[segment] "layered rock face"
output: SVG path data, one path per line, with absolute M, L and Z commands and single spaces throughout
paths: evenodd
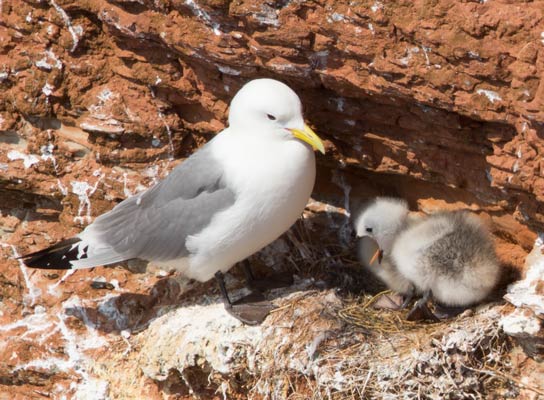
M 490 1 L 475 2 L 427 1 L 247 1 L 201 0 L 143 1 L 0 0 L 0 270 L 2 303 L 1 330 L 5 347 L 0 358 L 0 383 L 23 396 L 31 389 L 51 395 L 106 396 L 108 384 L 94 378 L 100 375 L 100 366 L 76 369 L 95 349 L 104 352 L 105 343 L 116 343 L 122 369 L 123 344 L 130 336 L 130 327 L 151 319 L 149 313 L 173 302 L 176 292 L 154 275 L 132 275 L 122 269 L 79 272 L 66 276 L 25 270 L 12 256 L 42 248 L 78 232 L 88 223 L 122 199 L 154 184 L 181 160 L 226 126 L 229 100 L 244 83 L 253 78 L 272 77 L 288 83 L 301 97 L 308 121 L 327 142 L 327 156 L 318 157 L 319 173 L 314 197 L 338 208 L 343 216 L 361 199 L 378 194 L 406 196 L 413 209 L 468 208 L 485 217 L 495 235 L 501 260 L 521 270 L 539 232 L 544 228 L 544 2 Z M 163 393 L 140 376 L 134 379 L 150 397 Z M 336 239 L 339 225 L 313 224 Z M 127 295 L 122 297 L 96 292 L 108 288 Z M 103 336 L 114 331 L 126 333 L 114 340 Z M 89 289 L 89 282 L 98 276 L 103 284 Z
M 495 216 L 503 236 L 528 251 L 534 239 L 522 226 L 543 230 L 544 166 L 542 159 L 543 88 L 540 82 L 543 68 L 542 3 L 402 2 L 389 5 L 379 2 L 259 2 L 194 1 L 154 3 L 148 2 L 22 2 L 4 1 L 2 5 L 1 68 L 2 189 L 53 202 L 65 225 L 78 230 L 81 222 L 111 206 L 104 193 L 116 200 L 135 190 L 135 177 L 120 168 L 130 166 L 147 174 L 146 186 L 170 167 L 168 160 L 184 156 L 225 126 L 228 101 L 246 80 L 267 75 L 288 82 L 302 97 L 307 117 L 330 143 L 329 156 L 319 162 L 330 169 L 341 168 L 366 178 L 386 192 L 396 192 L 413 200 L 430 198 L 459 201 Z M 88 195 L 97 199 L 91 211 L 81 199 Z M 74 213 L 82 218 L 72 223 Z M 367 186 L 355 181 L 354 186 Z

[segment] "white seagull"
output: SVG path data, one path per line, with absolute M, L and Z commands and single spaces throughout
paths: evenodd
M 324 153 L 323 141 L 304 123 L 300 98 L 286 85 L 273 79 L 256 79 L 243 86 L 232 100 L 229 115 L 229 126 L 173 170 L 168 177 L 154 186 L 117 204 L 112 210 L 100 216 L 78 235 L 48 248 L 22 257 L 27 266 L 46 269 L 79 269 L 111 264 L 135 258 L 146 260 L 163 267 L 176 270 L 187 277 L 203 282 L 217 277 L 227 310 L 245 323 L 260 323 L 270 310 L 269 305 L 247 304 L 233 304 L 227 296 L 222 273 L 275 240 L 291 226 L 302 213 L 313 189 L 316 171 L 314 148 Z
M 408 297 L 404 307 L 415 293 L 423 295 L 409 315 L 417 318 L 418 313 L 427 319 L 436 319 L 427 307 L 427 301 L 432 297 L 437 303 L 439 314 L 447 316 L 457 313 L 469 306 L 482 301 L 492 291 L 499 279 L 500 269 L 492 240 L 489 233 L 478 217 L 464 211 L 440 212 L 423 217 L 411 218 L 406 201 L 392 198 L 376 198 L 359 216 L 356 221 L 357 237 L 373 237 L 379 247 L 378 256 L 372 257 L 367 254 L 361 254 L 362 260 L 371 259 L 365 263 L 390 288 Z M 364 244 L 363 252 L 371 246 Z

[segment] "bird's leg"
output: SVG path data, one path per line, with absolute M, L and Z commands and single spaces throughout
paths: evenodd
M 399 309 L 402 310 L 408 307 L 409 303 L 410 304 L 414 297 L 415 293 L 415 289 L 413 285 L 412 285 L 409 290 L 404 296 L 403 294 L 403 302 L 400 307 Z
M 215 273 L 215 278 L 219 286 L 221 293 L 223 302 L 225 305 L 225 307 L 230 306 L 232 306 L 232 303 L 228 295 L 224 280 L 224 276 L 222 272 L 219 271 Z
M 257 325 L 263 322 L 266 317 L 274 307 L 273 305 L 265 300 L 262 294 L 254 292 L 234 302 L 230 299 L 225 285 L 223 272 L 218 271 L 215 275 L 216 280 L 220 288 L 224 305 L 227 312 L 245 324 L 250 325 Z
M 424 293 L 422 298 L 417 301 L 411 311 L 407 315 L 406 319 L 410 321 L 427 320 L 435 322 L 439 322 L 440 321 L 432 311 L 428 307 L 428 302 L 432 296 L 432 291 L 427 289 Z
M 288 275 L 282 274 L 275 274 L 270 277 L 262 279 L 256 279 L 252 273 L 250 264 L 247 259 L 241 262 L 246 276 L 247 285 L 251 288 L 256 290 L 263 291 L 284 287 L 289 286 L 293 284 L 293 277 Z

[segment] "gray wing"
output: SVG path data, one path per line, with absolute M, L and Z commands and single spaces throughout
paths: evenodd
M 224 172 L 211 155 L 207 144 L 178 166 L 162 181 L 153 187 L 120 203 L 109 212 L 99 217 L 87 228 L 88 234 L 98 239 L 99 243 L 106 244 L 111 249 L 112 257 L 115 253 L 118 259 L 121 254 L 123 259 L 138 258 L 157 261 L 162 261 L 188 256 L 188 251 L 185 244 L 187 236 L 196 234 L 208 225 L 215 214 L 231 206 L 235 200 L 235 192 L 225 185 Z M 104 252 L 97 250 L 96 259 L 100 258 L 102 264 L 107 264 L 103 260 Z M 89 259 L 95 258 L 90 250 Z

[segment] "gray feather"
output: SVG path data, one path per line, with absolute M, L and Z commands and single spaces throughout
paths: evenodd
M 235 201 L 235 192 L 226 186 L 223 170 L 205 146 L 174 169 L 166 179 L 144 192 L 123 201 L 109 212 L 98 217 L 86 231 L 101 243 L 106 244 L 109 248 L 102 249 L 94 256 L 90 256 L 89 263 L 98 258 L 102 264 L 107 264 L 109 251 L 112 262 L 118 261 L 120 254 L 123 259 L 138 258 L 156 261 L 170 260 L 187 256 L 186 240 L 188 236 L 197 234 L 209 224 L 215 214 L 231 206 Z
M 447 218 L 450 225 L 449 231 L 431 245 L 422 256 L 422 266 L 428 270 L 428 273 L 436 273 L 450 277 L 455 278 L 464 274 L 467 268 L 482 265 L 483 261 L 490 260 L 496 263 L 496 255 L 493 243 L 489 234 L 485 228 L 479 223 L 469 223 L 470 214 L 464 211 L 456 211 L 454 212 L 440 212 L 429 216 L 424 223 L 430 224 L 442 218 Z

